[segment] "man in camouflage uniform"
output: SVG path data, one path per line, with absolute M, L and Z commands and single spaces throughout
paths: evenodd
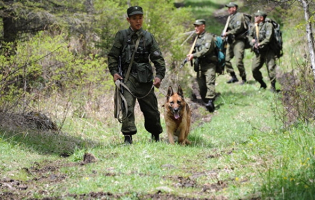
M 267 14 L 263 11 L 259 10 L 255 14 L 255 26 L 250 30 L 249 39 L 250 44 L 255 52 L 255 56 L 253 60 L 252 67 L 252 71 L 254 79 L 259 82 L 261 88 L 266 89 L 267 85 L 263 80 L 260 70 L 265 62 L 267 67 L 269 77 L 271 81 L 271 91 L 275 92 L 276 76 L 275 68 L 276 68 L 275 58 L 275 54 L 272 49 L 272 45 L 274 41 L 275 42 L 273 38 L 274 30 L 272 23 L 265 22 Z M 256 39 L 258 35 L 258 41 Z
M 217 57 L 215 53 L 215 40 L 213 35 L 209 33 L 206 33 L 205 26 L 206 28 L 206 23 L 204 19 L 197 19 L 194 24 L 197 37 L 196 43 L 192 54 L 188 54 L 187 57 L 189 61 L 194 59 L 194 68 L 197 73 L 197 81 L 199 86 L 200 94 L 209 112 L 214 112 L 215 108 L 214 104 L 215 94 L 216 67 L 217 61 Z
M 227 31 L 221 36 L 226 37 L 227 37 L 228 44 L 226 52 L 226 56 L 225 61 L 226 71 L 231 74 L 231 79 L 226 83 L 231 83 L 238 82 L 235 72 L 232 66 L 231 59 L 235 56 L 237 68 L 238 68 L 240 76 L 242 79 L 241 85 L 242 84 L 246 83 L 246 73 L 243 62 L 245 49 L 245 45 L 247 29 L 245 28 L 246 24 L 245 23 L 245 19 L 243 13 L 237 12 L 238 6 L 236 3 L 230 2 L 231 3 L 224 5 L 229 8 L 228 9 L 230 21 L 229 20 Z
M 159 141 L 159 134 L 163 132 L 160 121 L 160 113 L 158 109 L 158 104 L 153 85 L 158 89 L 165 74 L 165 61 L 157 43 L 152 34 L 142 29 L 143 19 L 143 11 L 141 7 L 137 6 L 133 6 L 127 9 L 127 19 L 130 25 L 129 29 L 122 30 L 117 33 L 112 47 L 108 55 L 108 65 L 110 72 L 113 77 L 114 81 L 119 80 L 123 81 L 130 91 L 130 93 L 126 88 L 123 93 L 128 105 L 128 115 L 122 122 L 121 132 L 124 134 L 126 144 L 132 144 L 132 135 L 137 134 L 137 129 L 135 125 L 135 119 L 134 110 L 136 99 L 138 100 L 140 107 L 145 119 L 145 129 L 152 134 L 152 140 Z M 131 62 L 133 53 L 134 53 L 134 59 L 132 63 L 130 75 L 127 81 L 124 78 Z M 123 75 L 118 74 L 119 56 L 121 56 L 121 64 L 123 72 Z M 155 78 L 153 78 L 153 70 L 150 61 L 154 62 L 155 70 Z M 136 43 L 139 42 L 137 49 L 135 51 Z

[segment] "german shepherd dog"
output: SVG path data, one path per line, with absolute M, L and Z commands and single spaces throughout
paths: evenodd
M 167 131 L 170 144 L 174 144 L 174 135 L 178 137 L 178 143 L 182 145 L 189 144 L 191 143 L 189 142 L 187 138 L 190 131 L 191 116 L 191 112 L 188 104 L 185 102 L 182 89 L 180 85 L 178 87 L 177 93 L 174 93 L 172 88 L 173 87 L 169 86 L 166 98 L 166 102 L 164 105 L 164 115 L 166 126 Z

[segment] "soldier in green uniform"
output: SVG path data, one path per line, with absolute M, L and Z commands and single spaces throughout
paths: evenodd
M 271 91 L 275 92 L 276 76 L 275 68 L 276 68 L 275 58 L 275 54 L 272 48 L 272 43 L 276 41 L 273 40 L 274 29 L 272 24 L 265 21 L 267 15 L 264 11 L 258 10 L 255 14 L 255 26 L 251 30 L 248 38 L 251 45 L 255 53 L 255 57 L 254 57 L 252 65 L 252 69 L 253 77 L 260 83 L 260 87 L 266 89 L 267 85 L 263 80 L 260 70 L 265 62 L 267 67 L 269 77 L 271 81 Z
M 226 52 L 225 64 L 226 70 L 231 75 L 231 79 L 226 83 L 231 83 L 238 82 L 235 72 L 232 66 L 231 59 L 235 58 L 237 67 L 239 71 L 239 74 L 242 79 L 241 85 L 242 84 L 246 83 L 246 73 L 243 62 L 245 49 L 246 33 L 247 31 L 245 27 L 245 19 L 243 13 L 238 12 L 238 6 L 236 3 L 230 2 L 231 3 L 224 5 L 229 8 L 228 9 L 229 14 L 229 20 L 228 27 L 226 32 L 222 34 L 223 37 L 227 37 L 228 44 Z
M 135 125 L 135 119 L 134 110 L 136 99 L 137 99 L 144 116 L 145 122 L 145 129 L 152 134 L 152 140 L 159 141 L 159 134 L 163 132 L 160 121 L 160 113 L 158 109 L 158 103 L 154 91 L 154 87 L 159 88 L 162 80 L 165 75 L 165 61 L 157 43 L 152 34 L 142 29 L 143 19 L 143 9 L 138 6 L 132 6 L 127 9 L 127 20 L 131 26 L 128 29 L 122 30 L 117 33 L 112 47 L 108 55 L 108 66 L 111 74 L 113 77 L 115 83 L 118 79 L 124 82 L 128 89 L 125 89 L 123 94 L 128 104 L 128 115 L 122 122 L 121 132 L 124 135 L 126 144 L 132 144 L 132 135 L 137 134 L 137 129 Z M 121 57 L 121 63 L 123 74 L 120 76 L 118 67 L 119 63 L 119 57 Z M 130 65 L 130 75 L 127 80 L 124 79 Z M 153 71 L 150 61 L 155 64 L 155 74 Z M 156 77 L 152 77 L 154 73 Z
M 188 54 L 187 57 L 189 61 L 194 59 L 194 68 L 197 73 L 197 80 L 199 87 L 201 97 L 204 102 L 206 107 L 210 112 L 214 112 L 215 108 L 214 104 L 215 96 L 215 91 L 216 69 L 216 65 L 218 60 L 215 51 L 215 40 L 213 35 L 209 33 L 206 33 L 205 26 L 206 28 L 206 23 L 204 19 L 197 19 L 194 23 L 197 40 L 192 54 Z

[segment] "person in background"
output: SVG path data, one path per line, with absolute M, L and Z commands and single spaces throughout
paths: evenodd
M 234 83 L 239 81 L 232 66 L 231 59 L 235 58 L 237 67 L 239 71 L 239 74 L 242 79 L 241 85 L 242 84 L 246 83 L 246 73 L 243 61 L 244 57 L 245 47 L 245 42 L 247 39 L 246 35 L 247 31 L 245 27 L 245 19 L 243 13 L 238 12 L 238 4 L 231 2 L 225 5 L 228 9 L 229 14 L 228 23 L 228 27 L 225 33 L 222 34 L 223 37 L 227 37 L 228 46 L 227 46 L 225 62 L 226 72 L 231 74 L 231 79 L 226 82 L 229 83 Z
M 212 34 L 206 32 L 206 21 L 203 19 L 198 19 L 194 22 L 195 32 L 197 35 L 195 39 L 196 43 L 194 47 L 194 51 L 190 54 L 187 55 L 187 59 L 190 61 L 194 58 L 194 69 L 197 73 L 197 80 L 199 87 L 200 96 L 205 103 L 205 105 L 209 112 L 214 112 L 215 108 L 214 102 L 215 98 L 215 91 L 216 69 L 217 57 L 215 51 L 215 40 Z
M 262 72 L 261 74 L 260 70 L 265 62 L 266 64 L 269 78 L 271 82 L 271 91 L 276 93 L 275 83 L 276 85 L 276 72 L 275 53 L 272 49 L 272 42 L 277 42 L 273 40 L 274 28 L 271 23 L 266 23 L 265 20 L 267 15 L 264 11 L 258 10 L 255 14 L 255 26 L 251 30 L 248 38 L 253 50 L 255 54 L 252 65 L 252 70 L 253 76 L 256 81 L 260 83 L 260 88 L 266 89 L 267 86 L 263 79 Z
M 151 33 L 142 29 L 143 19 L 143 9 L 139 6 L 132 6 L 127 9 L 127 20 L 131 26 L 128 29 L 122 30 L 117 33 L 112 47 L 108 55 L 108 64 L 109 70 L 115 82 L 118 80 L 122 80 L 128 89 L 125 89 L 123 95 L 127 102 L 128 106 L 128 114 L 126 118 L 122 120 L 122 124 L 121 131 L 124 136 L 126 144 L 132 144 L 133 139 L 132 136 L 137 133 L 137 129 L 135 123 L 134 109 L 136 100 L 137 99 L 144 116 L 145 121 L 144 124 L 146 130 L 151 133 L 152 139 L 159 142 L 159 134 L 163 132 L 160 120 L 160 113 L 158 109 L 158 102 L 154 91 L 154 87 L 159 88 L 162 80 L 165 75 L 165 61 L 154 37 Z M 121 65 L 123 73 L 119 75 L 119 69 L 118 69 L 120 57 L 121 57 Z M 150 61 L 154 63 L 156 75 L 153 78 L 153 70 Z M 128 69 L 130 69 L 130 75 L 129 77 Z

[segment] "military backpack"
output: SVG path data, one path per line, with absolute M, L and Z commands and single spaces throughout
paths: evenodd
M 221 38 L 223 37 L 214 35 L 215 41 L 215 50 L 218 60 L 216 68 L 216 72 L 220 74 L 223 74 L 225 65 L 225 60 L 226 44 L 226 40 L 225 40 Z
M 248 14 L 244 13 L 243 12 L 244 22 L 244 27 L 246 31 L 243 33 L 245 37 L 245 49 L 247 49 L 251 48 L 250 44 L 248 40 L 249 31 L 252 26 L 251 19 L 252 21 L 252 16 Z
M 272 24 L 274 29 L 274 38 L 272 42 L 271 47 L 275 53 L 278 58 L 282 57 L 283 55 L 283 48 L 282 31 L 280 29 L 280 24 L 279 24 L 273 20 L 267 17 L 265 21 Z

